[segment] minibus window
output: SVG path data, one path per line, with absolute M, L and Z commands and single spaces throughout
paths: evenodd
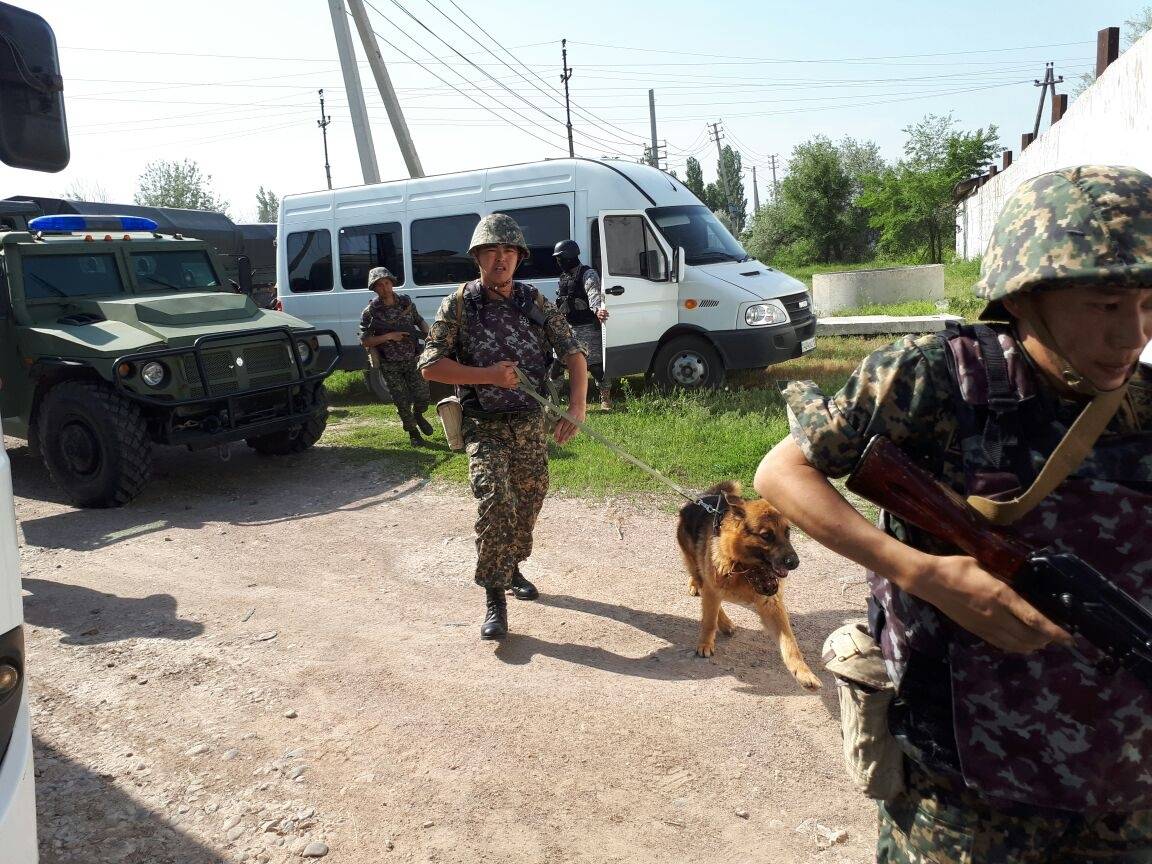
M 468 252 L 472 233 L 480 218 L 478 214 L 462 215 L 416 220 L 411 223 L 412 266 L 414 282 L 418 285 L 429 285 L 467 281 L 478 277 L 478 268 Z
M 319 292 L 333 290 L 333 277 L 330 232 L 325 229 L 290 233 L 287 238 L 286 248 L 289 289 L 294 293 Z
M 726 228 L 707 207 L 700 205 L 682 205 L 651 209 L 647 211 L 657 228 L 673 248 L 682 247 L 685 251 L 685 264 L 692 265 L 749 260 L 750 256 Z
M 373 267 L 384 266 L 396 277 L 394 285 L 399 286 L 405 283 L 401 224 L 393 222 L 369 225 L 344 227 L 339 230 L 339 247 L 341 283 L 345 289 L 366 289 L 368 273 Z
M 665 281 L 667 277 L 666 259 L 653 233 L 643 216 L 604 216 L 605 240 L 608 273 L 615 276 L 633 276 L 655 281 Z
M 497 212 L 505 213 L 513 218 L 523 231 L 531 254 L 527 261 L 520 263 L 515 274 L 517 279 L 555 278 L 560 275 L 559 266 L 552 254 L 556 244 L 571 237 L 570 209 L 563 204 L 539 207 L 516 209 L 501 209 Z

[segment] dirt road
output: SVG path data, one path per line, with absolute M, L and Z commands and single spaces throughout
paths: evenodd
M 21 520 L 42 861 L 147 864 L 243 861 L 422 862 L 866 862 L 873 856 L 874 809 L 851 790 L 843 776 L 833 686 L 811 695 L 794 683 L 749 612 L 731 612 L 740 629 L 707 661 L 693 656 L 699 601 L 689 596 L 675 546 L 673 516 L 658 507 L 549 499 L 525 573 L 543 590 L 539 603 L 509 602 L 513 635 L 498 645 L 477 640 L 483 595 L 471 584 L 473 507 L 463 495 L 389 474 L 387 451 L 371 459 L 331 447 L 277 461 L 238 449 L 228 464 L 210 453 L 165 452 L 159 457 L 157 477 L 138 502 L 119 510 L 78 512 L 65 504 L 25 448 L 9 440 Z M 847 564 L 800 539 L 801 568 L 789 579 L 786 594 L 801 647 L 817 671 L 822 636 L 863 609 L 864 588 L 841 583 Z

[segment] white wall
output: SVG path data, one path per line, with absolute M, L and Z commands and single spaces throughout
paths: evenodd
M 1121 55 L 1082 96 L 1072 102 L 1062 119 L 1044 132 L 1022 153 L 1014 146 L 1014 163 L 987 181 L 976 194 L 962 202 L 957 211 L 956 253 L 965 258 L 980 257 L 984 251 L 1005 200 L 1025 180 L 1045 172 L 1082 164 L 1113 164 L 1134 166 L 1152 174 L 1152 34 L 1148 34 Z M 1045 108 L 1050 111 L 1050 99 Z

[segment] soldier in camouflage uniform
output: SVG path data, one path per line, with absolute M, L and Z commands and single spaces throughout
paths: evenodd
M 415 447 L 424 443 L 420 433 L 432 434 L 433 428 L 423 415 L 431 401 L 427 383 L 417 371 L 416 360 L 419 353 L 419 339 L 427 335 L 429 330 L 409 296 L 394 292 L 395 276 L 384 267 L 375 267 L 369 273 L 368 286 L 377 295 L 363 311 L 359 327 L 360 344 L 367 350 L 377 352 L 380 373 L 394 402 L 403 427 Z
M 869 568 L 869 622 L 895 690 L 887 724 L 905 756 L 905 791 L 880 803 L 878 862 L 1152 862 L 1152 693 L 1127 672 L 1101 669 L 1097 650 L 1080 638 L 1073 639 L 971 559 L 884 513 L 879 530 L 858 514 L 827 481 L 850 473 L 873 435 L 884 435 L 959 494 L 1011 501 L 1028 488 L 1090 398 L 1119 399 L 1119 408 L 1083 463 L 1012 527 L 1030 546 L 1074 552 L 1148 607 L 1152 600 L 1152 369 L 1138 360 L 1152 336 L 1152 177 L 1132 168 L 1085 166 L 1040 175 L 1019 187 L 1005 206 L 985 256 L 977 293 L 988 302 L 980 319 L 998 324 L 966 325 L 955 332 L 902 340 L 869 356 L 834 397 L 824 396 L 813 382 L 792 382 L 785 391 L 792 431 L 760 464 L 755 488 L 820 543 Z
M 497 213 L 483 218 L 475 229 L 469 249 L 479 266 L 480 276 L 446 297 L 439 309 L 418 367 L 425 378 L 456 385 L 464 414 L 463 429 L 472 491 L 478 503 L 475 582 L 486 589 L 486 615 L 480 631 L 483 639 L 501 638 L 508 630 L 505 591 L 523 600 L 536 600 L 539 591 L 521 574 L 519 566 L 531 553 L 533 528 L 548 488 L 547 434 L 544 414 L 536 401 L 518 389 L 517 368 L 543 393 L 552 353 L 564 360 L 570 375 L 569 414 L 581 424 L 586 414 L 587 369 L 584 351 L 561 313 L 533 287 L 513 280 L 515 268 L 530 254 L 523 233 L 512 217 Z M 556 425 L 555 440 L 562 445 L 576 433 L 578 427 L 564 418 Z

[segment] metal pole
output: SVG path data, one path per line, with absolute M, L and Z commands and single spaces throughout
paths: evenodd
M 648 91 L 649 98 L 650 118 L 651 140 L 651 145 L 650 164 L 654 167 L 659 167 L 656 119 L 654 97 L 654 89 Z
M 760 208 L 759 202 L 756 170 L 756 166 L 752 165 L 753 196 L 754 214 L 758 212 Z
M 356 24 L 363 47 L 383 101 L 400 150 L 404 159 L 410 177 L 417 178 L 425 176 L 401 108 L 366 13 L 362 0 L 347 0 L 349 9 Z
M 572 75 L 572 70 L 567 66 L 566 53 L 566 39 L 562 39 L 562 57 L 563 69 L 561 78 L 564 84 L 567 132 L 569 153 L 570 157 L 574 157 L 573 133 L 570 110 L 569 99 L 569 89 L 568 82 Z
M 339 55 L 357 148 L 365 184 L 379 183 L 380 178 L 363 93 L 343 0 L 329 0 L 329 4 L 335 38 Z
M 328 189 L 332 190 L 332 182 L 329 161 L 326 133 L 326 129 L 332 119 L 325 114 L 324 92 L 321 88 L 319 91 L 321 112 L 321 119 L 317 122 L 322 131 L 324 153 L 325 159 L 325 168 Z
M 778 198 L 778 186 L 776 168 L 777 170 L 777 155 L 772 153 L 770 161 L 772 174 L 773 192 L 773 201 L 775 202 Z

